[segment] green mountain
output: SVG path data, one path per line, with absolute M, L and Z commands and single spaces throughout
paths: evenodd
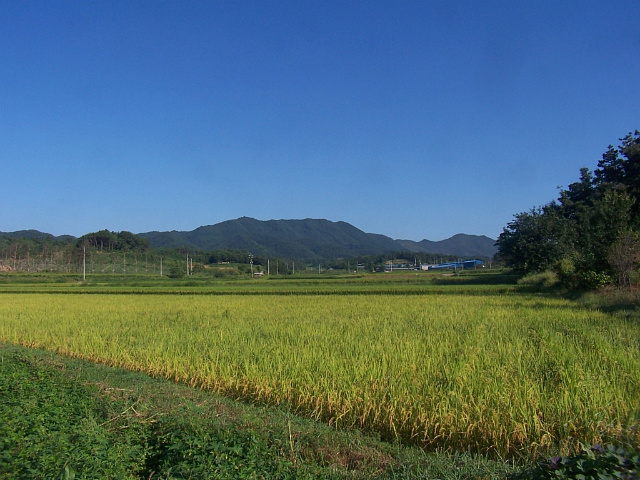
M 397 240 L 405 249 L 414 252 L 418 252 L 449 255 L 459 255 L 469 257 L 492 257 L 497 251 L 495 244 L 495 240 L 485 236 L 481 236 L 461 234 L 457 234 L 443 241 L 435 241 L 423 240 L 419 242 L 415 242 L 408 240 Z
M 23 230 L 11 232 L 0 232 L 0 236 L 10 238 L 17 238 L 39 240 L 47 240 L 67 242 L 68 241 L 73 241 L 75 237 L 68 235 L 55 236 L 51 234 L 47 233 L 39 232 L 41 231 L 30 229 L 32 230 Z
M 441 242 L 396 240 L 383 235 L 367 233 L 345 222 L 334 222 L 322 219 L 284 220 L 274 220 L 262 221 L 247 217 L 242 217 L 237 219 L 200 227 L 192 231 L 149 232 L 138 234 L 148 240 L 152 248 L 186 248 L 202 250 L 242 249 L 258 255 L 311 261 L 315 260 L 387 253 L 397 251 L 405 251 L 488 257 L 494 256 L 496 250 L 494 246 L 495 240 L 485 237 L 460 234 Z
M 492 257 L 496 252 L 495 241 L 485 236 L 459 234 L 445 240 L 435 242 L 427 240 L 417 242 L 409 240 L 395 240 L 384 235 L 367 233 L 343 221 L 335 222 L 322 219 L 283 220 L 260 221 L 246 216 L 212 225 L 203 226 L 191 231 L 146 232 L 137 235 L 148 240 L 151 248 L 174 248 L 207 251 L 231 249 L 247 251 L 257 256 L 307 261 L 323 260 L 409 251 L 419 253 L 454 255 L 467 258 L 474 257 Z M 64 235 L 58 237 L 35 230 L 23 230 L 15 232 L 0 232 L 0 245 L 10 245 L 14 239 L 29 239 L 36 241 L 72 243 L 76 241 L 75 237 Z
M 147 238 L 152 248 L 172 248 L 183 247 L 204 250 L 235 249 L 247 250 L 255 255 L 271 256 L 283 258 L 311 260 L 373 254 L 390 252 L 398 249 L 398 245 L 390 238 L 380 235 L 368 234 L 345 222 L 333 222 L 326 220 L 311 219 L 297 220 L 274 220 L 262 221 L 246 217 L 227 221 L 213 225 L 200 227 L 190 232 L 155 232 L 141 233 L 140 236 Z

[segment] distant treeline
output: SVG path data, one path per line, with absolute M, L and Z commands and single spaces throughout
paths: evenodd
M 129 232 L 112 232 L 105 230 L 99 232 L 91 233 L 77 239 L 73 237 L 55 237 L 34 232 L 25 232 L 23 237 L 12 235 L 0 235 L 0 266 L 2 271 L 41 272 L 80 272 L 84 261 L 86 272 L 126 272 L 128 264 L 138 265 L 138 261 L 144 258 L 148 269 L 149 258 L 154 262 L 156 255 L 149 251 L 149 245 L 146 240 Z
M 205 265 L 233 264 L 248 266 L 240 271 L 249 272 L 248 265 L 253 264 L 259 272 L 271 269 L 279 274 L 289 274 L 310 268 L 326 270 L 356 270 L 373 271 L 380 270 L 388 261 L 415 266 L 459 260 L 457 256 L 400 251 L 383 254 L 357 256 L 346 258 L 329 259 L 310 265 L 290 259 L 272 258 L 262 255 L 251 255 L 249 251 L 238 249 L 225 249 L 210 251 L 190 251 L 184 248 L 162 249 L 151 249 L 147 239 L 127 231 L 117 232 L 102 230 L 84 235 L 80 238 L 37 235 L 22 237 L 11 235 L 0 235 L 0 265 L 4 271 L 41 272 L 45 271 L 62 272 L 81 272 L 84 264 L 87 273 L 160 273 L 162 258 L 165 272 L 202 272 Z M 188 269 L 186 261 L 194 267 Z

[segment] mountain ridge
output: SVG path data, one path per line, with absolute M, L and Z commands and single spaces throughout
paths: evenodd
M 210 225 L 201 226 L 189 231 L 152 231 L 137 234 L 147 239 L 152 248 L 184 248 L 208 251 L 228 249 L 246 250 L 256 255 L 311 261 L 324 259 L 383 254 L 406 251 L 414 253 L 453 255 L 468 257 L 491 257 L 496 253 L 495 240 L 485 236 L 460 234 L 438 241 L 424 239 L 419 241 L 396 239 L 380 234 L 365 232 L 346 222 L 307 218 L 302 219 L 259 220 L 249 217 L 242 217 Z M 0 232 L 0 235 L 17 238 L 44 238 L 66 240 L 76 238 L 69 235 L 55 236 L 35 230 L 23 230 L 15 232 Z
M 174 248 L 187 247 L 205 250 L 225 249 L 229 248 L 247 250 L 256 255 L 268 255 L 309 260 L 379 254 L 404 251 L 424 253 L 467 256 L 492 257 L 497 251 L 494 240 L 484 236 L 461 234 L 439 241 L 422 240 L 417 242 L 409 240 L 396 240 L 381 234 L 367 233 L 344 221 L 333 221 L 322 219 L 257 220 L 250 217 L 241 217 L 234 220 L 228 220 L 212 225 L 202 226 L 190 231 L 148 232 L 138 234 L 147 239 L 154 248 Z
M 485 236 L 464 234 L 458 233 L 444 240 L 436 241 L 432 241 L 424 239 L 418 242 L 407 240 L 395 240 L 410 251 L 426 253 L 437 253 L 451 255 L 479 256 L 490 257 L 497 253 L 497 249 L 495 246 L 495 240 Z
M 42 240 L 46 239 L 56 241 L 69 241 L 77 238 L 71 235 L 62 234 L 64 235 L 55 236 L 52 234 L 43 232 L 33 229 L 29 229 L 27 230 L 21 230 L 10 232 L 0 232 L 0 236 L 12 238 L 22 238 L 31 239 Z

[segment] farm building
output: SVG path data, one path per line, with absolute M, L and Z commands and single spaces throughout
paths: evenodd
M 474 259 L 475 260 L 470 260 L 455 262 L 451 262 L 439 264 L 429 265 L 424 264 L 421 266 L 422 270 L 445 269 L 462 269 L 475 268 L 479 266 L 484 264 L 484 262 L 480 260 Z

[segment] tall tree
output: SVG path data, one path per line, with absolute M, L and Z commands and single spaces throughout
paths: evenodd
M 580 179 L 561 191 L 557 202 L 552 202 L 543 207 L 515 215 L 515 219 L 505 227 L 497 242 L 499 253 L 508 266 L 523 272 L 540 271 L 547 269 L 555 269 L 572 285 L 590 285 L 602 283 L 580 280 L 606 278 L 615 272 L 624 280 L 629 278 L 625 269 L 630 264 L 628 259 L 633 257 L 629 245 L 628 236 L 637 234 L 640 229 L 640 131 L 620 139 L 621 144 L 617 149 L 612 146 L 605 152 L 593 174 L 587 167 L 580 169 Z
M 562 211 L 557 203 L 553 202 L 542 207 L 534 208 L 529 211 L 515 215 L 515 220 L 508 224 L 500 235 L 497 242 L 500 255 L 508 266 L 518 271 L 525 273 L 544 270 L 552 267 L 559 261 L 573 251 L 574 236 L 573 225 L 562 217 Z
M 640 131 L 636 130 L 634 133 L 630 133 L 620 139 L 621 144 L 617 149 L 610 145 L 598 164 L 598 168 L 595 172 L 595 177 L 596 181 L 599 185 L 606 184 L 623 188 L 627 190 L 634 201 L 634 205 L 632 208 L 632 221 L 636 227 L 640 226 Z

